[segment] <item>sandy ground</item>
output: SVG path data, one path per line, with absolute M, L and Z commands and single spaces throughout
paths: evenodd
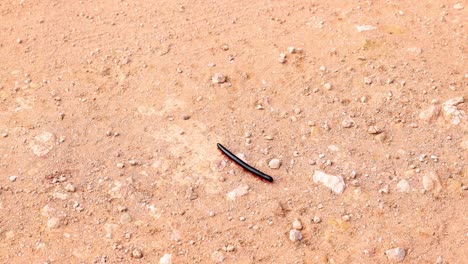
M 468 4 L 464 1 L 226 1 L 149 1 L 129 1 L 1 0 L 0 7 L 0 263 L 391 263 L 468 263 L 467 151 L 468 147 L 467 103 L 468 89 Z M 255 167 L 275 177 L 273 183 L 261 181 L 234 164 L 219 152 L 215 143 L 221 143 Z

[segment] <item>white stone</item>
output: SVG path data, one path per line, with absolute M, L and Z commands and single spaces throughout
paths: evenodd
M 335 193 L 337 194 L 341 194 L 344 190 L 346 186 L 342 177 L 340 176 L 336 176 L 325 173 L 321 171 L 315 170 L 313 176 L 313 181 L 316 183 L 321 183 L 330 189 Z
M 386 255 L 389 260 L 397 262 L 402 262 L 404 259 L 406 255 L 406 252 L 404 248 L 398 247 L 396 248 L 390 249 L 385 252 Z
M 15 175 L 13 175 L 9 177 L 9 179 L 12 183 L 13 182 L 17 180 L 17 176 Z
M 238 197 L 241 197 L 247 195 L 250 188 L 248 185 L 241 185 L 227 194 L 227 199 L 231 201 L 235 201 Z
M 432 191 L 435 193 L 441 192 L 440 191 L 442 187 L 438 175 L 434 172 L 430 172 L 422 177 L 422 182 L 424 190 L 428 191 Z
M 226 78 L 223 74 L 219 73 L 215 73 L 212 78 L 212 83 L 215 84 L 220 84 L 226 82 Z
M 453 8 L 456 10 L 462 10 L 464 8 L 463 4 L 459 3 L 457 3 L 453 5 Z
M 297 51 L 296 50 L 295 47 L 291 46 L 292 47 L 288 47 L 288 53 L 293 54 Z
M 358 32 L 370 31 L 373 30 L 377 29 L 377 27 L 370 25 L 357 25 L 355 26 Z
M 409 183 L 405 180 L 404 179 L 400 180 L 397 184 L 397 187 L 399 192 L 406 192 L 406 193 L 410 191 L 410 188 L 411 190 Z
M 75 192 L 76 190 L 75 185 L 74 187 L 71 183 L 67 183 L 66 187 L 65 185 L 65 190 L 69 192 Z
M 300 230 L 302 230 L 303 227 L 301 221 L 299 219 L 295 219 L 292 224 L 293 229 Z
M 289 233 L 289 239 L 294 242 L 299 241 L 303 239 L 302 233 L 298 230 L 294 229 L 291 229 Z
M 44 132 L 34 137 L 33 139 L 30 143 L 30 147 L 35 155 L 39 157 L 43 157 L 44 156 L 52 150 L 55 144 L 55 137 L 52 133 L 46 132 Z
M 163 255 L 164 256 L 160 258 L 159 264 L 171 264 L 172 262 L 172 256 L 171 254 L 167 254 L 167 253 Z
M 321 218 L 317 216 L 314 216 L 313 218 L 313 222 L 316 223 L 320 223 L 321 222 Z
M 279 169 L 281 165 L 281 161 L 278 159 L 272 159 L 268 164 L 271 169 Z
M 456 97 L 446 101 L 443 105 L 442 107 L 445 119 L 454 125 L 459 125 L 466 117 L 465 111 L 457 109 L 457 105 L 464 102 L 464 100 L 463 96 L 459 96 L 461 97 Z

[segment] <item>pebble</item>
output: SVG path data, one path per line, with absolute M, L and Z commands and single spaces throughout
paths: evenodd
M 223 74 L 219 73 L 215 73 L 212 78 L 212 83 L 215 84 L 222 84 L 222 83 L 226 82 L 226 78 Z
M 222 252 L 218 251 L 214 251 L 211 256 L 211 258 L 214 262 L 219 263 L 223 262 L 225 258 Z
M 422 177 L 422 183 L 424 190 L 428 191 L 432 191 L 435 193 L 441 192 L 440 191 L 442 187 L 438 176 L 435 172 L 430 172 Z
M 364 83 L 369 85 L 372 84 L 372 78 L 368 77 L 364 77 Z
M 316 183 L 321 183 L 333 191 L 334 193 L 339 194 L 343 193 L 344 190 L 346 186 L 342 177 L 341 176 L 337 176 L 331 175 L 321 171 L 315 170 L 313 176 L 313 181 Z
M 121 169 L 125 167 L 124 163 L 118 163 L 116 164 L 117 168 Z
M 332 85 L 330 83 L 326 83 L 322 86 L 327 90 L 331 90 L 332 89 Z
M 404 179 L 400 180 L 397 184 L 397 187 L 399 192 L 404 192 L 408 193 L 410 190 L 410 186 L 408 182 L 405 180 Z
M 288 53 L 292 54 L 296 53 L 296 51 L 295 47 L 291 46 L 289 47 L 288 47 L 287 51 L 288 49 Z
M 419 113 L 419 118 L 424 121 L 429 122 L 435 121 L 435 120 L 438 116 L 440 112 L 440 107 L 439 107 L 435 105 L 431 105 L 431 106 L 424 110 Z
M 442 108 L 446 121 L 447 121 L 454 125 L 459 125 L 462 121 L 462 120 L 466 118 L 466 115 L 464 111 L 457 108 L 457 105 L 462 103 L 464 102 L 464 98 L 463 96 L 459 96 L 451 99 L 443 103 Z
M 127 213 L 123 213 L 120 217 L 120 223 L 123 224 L 127 224 L 131 222 L 132 221 L 132 217 Z
M 369 126 L 368 131 L 369 134 L 378 134 L 382 132 L 377 126 L 373 125 L 374 126 Z
M 53 218 L 48 219 L 47 223 L 47 227 L 50 229 L 56 229 L 60 227 L 60 219 L 56 217 L 51 217 Z
M 459 3 L 457 3 L 453 5 L 453 8 L 456 10 L 462 10 L 464 8 L 463 4 Z
M 9 179 L 12 183 L 13 182 L 17 180 L 17 176 L 15 175 L 13 175 L 9 177 Z
M 321 218 L 317 216 L 314 216 L 313 218 L 313 222 L 316 223 L 320 223 L 321 222 Z
M 141 259 L 143 256 L 143 254 L 141 250 L 139 249 L 134 249 L 132 252 L 131 256 L 136 259 Z
M 293 229 L 300 230 L 302 230 L 303 227 L 301 221 L 299 219 L 295 219 L 292 224 Z
M 238 197 L 241 197 L 247 195 L 250 188 L 248 185 L 241 185 L 227 194 L 227 199 L 231 201 L 235 201 Z
M 131 166 L 135 166 L 138 165 L 138 161 L 136 160 L 130 160 L 129 163 Z
M 67 183 L 66 187 L 65 185 L 65 190 L 69 192 L 75 192 L 76 190 L 75 186 L 70 183 Z
M 298 230 L 294 229 L 291 229 L 289 233 L 289 239 L 294 242 L 299 241 L 303 239 L 302 233 Z
M 348 118 L 344 120 L 343 119 L 342 124 L 341 122 L 343 128 L 350 128 L 354 126 L 354 121 L 352 119 Z
M 406 252 L 404 248 L 398 247 L 396 248 L 390 249 L 385 251 L 385 253 L 388 259 L 392 261 L 398 262 L 402 262 L 404 259 L 406 255 Z
M 171 254 L 167 254 L 167 253 L 163 255 L 164 256 L 160 258 L 159 264 L 171 264 L 172 262 L 172 256 Z
M 269 161 L 268 166 L 272 169 L 279 169 L 281 165 L 281 161 L 278 159 L 273 159 Z
M 355 26 L 358 32 L 362 32 L 369 31 L 377 29 L 377 27 L 370 25 L 357 25 Z

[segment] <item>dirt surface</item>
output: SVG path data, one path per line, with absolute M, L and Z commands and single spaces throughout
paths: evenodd
M 392 263 L 466 263 L 468 256 L 467 149 L 468 19 L 467 2 L 435 1 L 149 1 L 127 1 L 1 0 L 0 11 L 0 263 Z M 215 146 L 220 143 L 255 167 L 273 176 L 274 183 L 261 181 L 228 160 Z

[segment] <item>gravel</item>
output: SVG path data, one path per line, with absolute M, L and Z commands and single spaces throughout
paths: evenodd
M 301 221 L 299 219 L 295 219 L 292 224 L 293 229 L 300 230 L 302 230 L 303 227 Z

